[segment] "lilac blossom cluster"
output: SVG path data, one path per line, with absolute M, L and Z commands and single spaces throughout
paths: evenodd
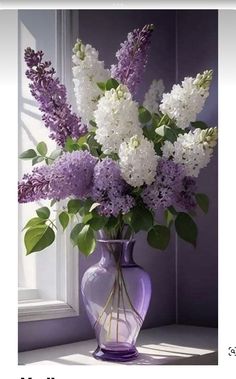
M 88 198 L 91 194 L 92 189 L 94 168 L 98 160 L 87 151 L 75 151 L 71 153 L 66 153 L 59 158 L 55 162 L 52 166 L 52 175 L 50 183 L 51 189 L 51 194 L 52 198 L 60 200 L 68 197 L 73 196 L 80 199 L 84 199 Z
M 128 194 L 130 188 L 129 187 L 126 182 L 122 179 L 120 169 L 117 163 L 108 157 L 103 160 L 97 163 L 95 167 L 94 174 L 93 194 L 92 195 L 93 199 L 101 205 L 97 208 L 99 213 L 105 216 L 117 216 L 121 213 L 127 213 L 135 204 L 134 198 Z
M 160 159 L 157 166 L 155 181 L 150 185 L 145 188 L 142 194 L 143 201 L 151 210 L 156 211 L 160 211 L 174 204 L 175 198 L 175 194 L 181 187 L 182 180 L 184 177 L 184 172 L 183 168 L 179 165 L 170 160 Z
M 51 171 L 50 166 L 40 166 L 42 167 L 37 167 L 33 169 L 33 171 L 29 174 L 25 174 L 22 179 L 18 184 L 18 199 L 19 203 L 26 203 L 40 200 L 41 199 L 47 199 L 50 192 L 50 183 Z
M 116 162 L 109 158 L 99 161 L 87 151 L 75 151 L 71 153 L 66 153 L 49 166 L 42 166 L 33 170 L 31 174 L 25 175 L 18 186 L 18 199 L 20 203 L 32 202 L 42 199 L 50 199 L 61 200 L 71 196 L 81 199 L 91 198 L 100 203 L 98 210 L 100 214 L 107 216 L 112 215 L 116 217 L 120 212 L 127 213 L 135 204 L 133 197 L 128 194 L 129 188 L 128 184 L 122 179 L 119 166 Z
M 135 200 L 130 194 L 131 188 L 121 176 L 121 172 L 118 163 L 107 157 L 103 160 L 99 161 L 87 151 L 75 151 L 71 153 L 66 153 L 60 157 L 51 165 L 34 168 L 32 172 L 23 176 L 22 180 L 18 185 L 18 202 L 23 203 L 35 201 L 42 199 L 50 199 L 61 200 L 72 196 L 83 200 L 90 198 L 99 203 L 98 211 L 100 214 L 108 217 L 112 215 L 116 217 L 121 213 L 125 214 L 131 210 L 135 205 Z M 196 206 L 195 194 L 196 188 L 196 180 L 191 177 L 186 177 L 182 166 L 175 163 L 171 160 L 159 159 L 155 181 L 144 189 L 141 196 L 146 206 L 155 212 L 160 212 L 172 205 L 188 211 L 193 210 Z
M 152 30 L 153 32 L 153 24 L 149 24 L 140 29 L 136 29 L 129 33 L 125 42 L 121 43 L 121 48 L 117 51 L 116 56 L 118 61 L 116 65 L 111 65 L 111 76 L 127 86 L 132 95 L 136 94 L 137 87 L 141 79 L 148 60 L 148 52 L 151 40 Z
M 196 204 L 194 195 L 195 185 L 196 184 L 194 179 L 190 177 L 185 177 L 185 172 L 182 166 L 175 163 L 171 160 L 160 159 L 158 163 L 155 181 L 149 186 L 145 188 L 142 194 L 142 198 L 144 202 L 152 211 L 157 212 L 161 212 L 165 209 L 171 206 L 176 206 L 182 209 L 189 211 L 195 208 Z
M 195 178 L 186 176 L 182 181 L 182 186 L 179 192 L 176 193 L 175 200 L 175 205 L 180 208 L 184 210 L 191 211 L 195 209 L 197 205 L 195 195 L 197 187 L 196 180 Z
M 25 51 L 25 61 L 28 67 L 26 74 L 27 78 L 31 80 L 30 86 L 32 96 L 38 101 L 40 105 L 39 109 L 43 114 L 42 119 L 51 132 L 50 137 L 56 141 L 58 145 L 63 146 L 65 144 L 67 137 L 78 138 L 86 132 L 86 126 L 82 124 L 81 119 L 71 110 L 71 106 L 67 104 L 67 95 L 65 86 L 60 83 L 59 79 L 54 77 L 55 71 L 50 61 L 43 62 L 42 59 L 44 54 L 41 50 L 36 52 L 32 49 L 28 47 Z
M 42 166 L 33 170 L 31 174 L 26 174 L 18 185 L 18 199 L 20 203 L 30 202 L 42 199 L 50 199 L 61 200 L 71 196 L 82 199 L 84 199 L 90 196 L 92 192 L 94 168 L 97 162 L 96 158 L 86 151 L 75 151 L 71 153 L 66 153 L 55 161 L 51 166 Z
M 118 62 L 111 67 L 111 76 L 122 82 L 119 86 L 103 92 L 97 85 L 98 77 L 96 81 L 91 74 L 98 65 L 105 76 L 102 81 L 110 77 L 109 73 L 104 71 L 103 63 L 98 60 L 98 53 L 89 45 L 83 46 L 80 42 L 76 44 L 74 60 L 76 59 L 76 75 L 82 78 L 86 76 L 89 84 L 93 78 L 96 95 L 92 100 L 89 118 L 96 120 L 95 139 L 100 145 L 103 155 L 98 158 L 89 153 L 93 151 L 87 139 L 83 146 L 91 150 L 81 151 L 65 152 L 50 165 L 34 168 L 31 173 L 24 175 L 18 186 L 19 203 L 23 203 L 45 199 L 61 200 L 71 197 L 83 200 L 90 199 L 98 203 L 97 211 L 100 215 L 117 217 L 130 211 L 136 204 L 133 188 L 139 189 L 137 204 L 141 200 L 153 213 L 158 214 L 171 206 L 187 211 L 193 211 L 197 204 L 195 196 L 196 188 L 196 181 L 194 177 L 198 175 L 200 168 L 205 167 L 209 160 L 216 142 L 216 129 L 212 128 L 203 131 L 199 129 L 179 135 L 175 142 L 166 141 L 162 147 L 161 157 L 157 157 L 154 142 L 145 137 L 139 125 L 138 104 L 132 100 L 144 71 L 147 61 L 153 26 L 149 24 L 128 34 L 127 40 L 123 42 L 116 55 Z M 87 128 L 67 103 L 66 89 L 55 76 L 55 71 L 50 61 L 43 61 L 44 52 L 26 48 L 25 53 L 25 61 L 28 67 L 26 74 L 31 82 L 29 86 L 32 94 L 39 103 L 43 121 L 50 130 L 50 135 L 60 146 L 64 148 L 67 137 L 78 138 L 87 132 Z M 192 95 L 191 90 L 193 86 L 198 95 L 207 92 L 212 74 L 206 70 L 202 75 L 198 74 L 196 78 L 186 78 L 184 91 L 177 87 L 167 96 L 172 102 L 174 112 L 181 96 L 188 105 Z M 116 161 L 106 155 L 116 153 Z M 81 100 L 86 102 L 79 89 L 77 88 Z M 185 107 L 184 117 L 190 110 Z M 192 87 L 185 86 L 191 82 Z

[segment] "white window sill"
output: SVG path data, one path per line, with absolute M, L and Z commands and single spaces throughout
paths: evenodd
M 137 348 L 140 353 L 138 359 L 122 364 L 157 365 L 217 365 L 218 361 L 218 337 L 216 328 L 208 328 L 195 326 L 173 325 L 170 325 L 161 327 L 143 330 L 140 334 L 137 343 Z M 19 365 L 53 364 L 76 365 L 113 365 L 118 363 L 100 361 L 93 358 L 91 354 L 96 347 L 96 340 L 88 340 L 75 343 L 37 350 L 19 353 Z
M 78 310 L 74 309 L 73 307 L 66 303 L 62 301 L 46 301 L 39 299 L 33 300 L 28 301 L 18 302 L 18 318 L 19 322 L 23 322 L 43 320 L 78 316 L 79 314 Z

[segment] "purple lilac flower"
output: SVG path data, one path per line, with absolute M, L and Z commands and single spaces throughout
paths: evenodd
M 185 177 L 182 181 L 182 188 L 176 193 L 175 198 L 175 205 L 180 208 L 187 211 L 190 211 L 195 209 L 197 204 L 195 197 L 196 187 L 196 179 L 192 177 Z
M 18 185 L 18 199 L 19 203 L 25 203 L 35 201 L 42 199 L 47 199 L 50 192 L 50 186 L 51 166 L 42 166 L 34 168 L 31 174 L 25 174 L 22 179 L 22 180 Z
M 55 161 L 51 166 L 42 166 L 33 170 L 32 173 L 24 176 L 22 181 L 18 184 L 18 199 L 20 203 L 35 201 L 41 199 L 52 199 L 61 200 L 71 196 L 82 199 L 88 198 L 91 194 L 93 182 L 93 174 L 97 159 L 88 152 L 86 151 L 75 151 L 71 153 L 66 153 Z
M 111 76 L 127 86 L 133 95 L 136 93 L 137 86 L 141 79 L 148 60 L 148 52 L 151 40 L 151 37 L 154 25 L 150 24 L 145 26 L 141 29 L 136 29 L 129 33 L 125 42 L 121 43 L 121 48 L 117 51 L 116 56 L 118 61 L 116 65 L 111 65 Z
M 59 199 L 63 199 L 67 197 L 72 195 L 78 198 L 83 199 L 87 198 L 91 195 L 92 187 L 93 180 L 94 168 L 98 160 L 87 151 L 75 151 L 71 153 L 66 153 L 59 158 L 55 162 L 52 166 L 52 177 L 50 182 L 51 190 L 51 194 L 52 198 Z
M 184 177 L 184 170 L 182 166 L 175 163 L 171 160 L 160 159 L 158 163 L 155 181 L 150 185 L 145 188 L 142 194 L 143 201 L 149 208 L 155 212 L 158 211 L 162 211 L 166 208 L 170 206 L 175 202 L 176 192 L 180 191 L 182 187 L 182 181 Z
M 102 161 L 98 162 L 95 167 L 94 174 L 94 181 L 92 197 L 95 201 L 99 202 L 98 212 L 103 215 L 108 216 L 112 215 L 116 217 L 120 213 L 126 213 L 133 207 L 135 202 L 133 197 L 128 194 L 129 187 L 126 182 L 122 178 L 120 172 L 120 168 L 116 162 L 109 158 L 106 158 Z
M 86 126 L 82 124 L 81 119 L 74 113 L 72 113 L 71 106 L 67 104 L 67 97 L 65 85 L 60 84 L 59 78 L 54 78 L 55 71 L 53 67 L 50 67 L 52 63 L 48 61 L 42 62 L 42 59 L 44 54 L 41 50 L 36 52 L 30 48 L 25 49 L 25 61 L 28 67 L 26 74 L 27 78 L 31 80 L 29 87 L 34 98 L 38 101 L 40 105 L 39 109 L 43 113 L 42 118 L 46 126 L 51 130 L 50 138 L 56 140 L 57 144 L 63 147 L 67 138 L 67 137 L 78 138 L 86 132 Z

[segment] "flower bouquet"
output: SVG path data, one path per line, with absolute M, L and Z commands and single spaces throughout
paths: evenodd
M 98 348 L 94 354 L 96 358 L 116 360 L 128 360 L 136 357 L 135 341 L 147 310 L 151 293 L 150 280 L 147 274 L 133 261 L 132 254 L 135 234 L 142 230 L 146 232 L 149 245 L 157 250 L 165 250 L 169 242 L 171 229 L 175 228 L 178 236 L 196 247 L 197 226 L 194 220 L 195 212 L 198 206 L 206 213 L 209 205 L 208 196 L 197 192 L 196 180 L 201 169 L 207 166 L 211 158 L 217 137 L 217 129 L 201 121 L 196 121 L 197 115 L 202 109 L 207 98 L 212 77 L 212 70 L 197 74 L 195 78 L 187 77 L 179 84 L 173 86 L 171 92 L 165 94 L 163 80 L 154 80 L 145 96 L 143 104 L 138 104 L 135 95 L 147 63 L 153 25 L 146 25 L 141 29 L 136 29 L 127 35 L 127 39 L 116 53 L 117 62 L 107 70 L 99 59 L 98 50 L 77 40 L 73 49 L 73 81 L 78 113 L 73 112 L 67 101 L 66 87 L 57 78 L 50 62 L 43 60 L 43 51 L 36 52 L 30 48 L 25 49 L 25 61 L 28 67 L 26 74 L 30 82 L 31 93 L 38 103 L 44 124 L 50 131 L 50 136 L 59 147 L 49 154 L 46 143 L 40 142 L 35 149 L 29 149 L 20 155 L 20 159 L 32 159 L 32 164 L 37 166 L 29 173 L 24 175 L 18 186 L 18 197 L 20 203 L 49 199 L 57 220 L 52 220 L 50 209 L 45 206 L 36 210 L 37 215 L 26 223 L 24 240 L 27 254 L 43 250 L 55 240 L 55 231 L 60 227 L 63 231 L 72 223 L 70 238 L 73 245 L 78 247 L 79 251 L 87 256 L 93 253 L 98 242 L 101 248 L 103 257 L 101 262 L 86 272 L 82 281 L 82 291 L 88 315 L 96 333 Z

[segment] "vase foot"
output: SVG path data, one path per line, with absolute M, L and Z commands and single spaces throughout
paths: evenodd
M 101 360 L 108 361 L 125 362 L 135 360 L 138 356 L 138 352 L 136 348 L 134 347 L 124 350 L 112 350 L 101 348 L 99 345 L 96 350 L 93 353 L 93 357 L 96 359 Z

